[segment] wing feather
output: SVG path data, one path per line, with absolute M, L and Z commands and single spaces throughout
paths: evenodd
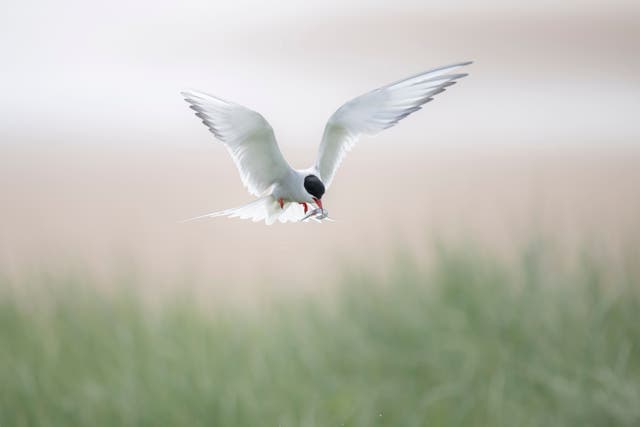
M 277 144 L 273 130 L 263 116 L 256 112 L 240 105 L 197 91 L 189 91 L 181 92 L 185 99 L 196 114 L 215 136 L 218 140 L 222 141 L 230 154 L 239 171 L 242 182 L 251 194 L 261 196 L 269 192 L 273 184 L 289 172 L 290 167 L 282 155 Z
M 450 74 L 450 72 L 472 62 L 463 62 L 433 69 L 387 85 L 353 99 L 340 107 L 330 118 L 326 124 L 315 167 L 319 174 L 324 184 L 328 187 L 332 181 L 337 170 L 347 153 L 351 150 L 362 134 L 376 134 L 396 124 L 401 120 L 416 111 L 420 110 L 424 104 L 432 100 L 435 95 L 444 92 L 446 88 L 454 84 L 456 80 L 467 75 L 463 73 Z

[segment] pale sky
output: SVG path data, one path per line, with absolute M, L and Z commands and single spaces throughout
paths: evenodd
M 640 135 L 635 115 L 640 108 L 640 38 L 638 1 L 588 1 L 486 2 L 359 1 L 279 2 L 244 1 L 224 2 L 200 1 L 175 2 L 155 1 L 73 2 L 15 1 L 4 4 L 0 24 L 3 101 L 0 105 L 2 143 L 54 139 L 120 142 L 141 141 L 173 142 L 190 133 L 195 125 L 188 116 L 178 93 L 182 88 L 197 88 L 257 109 L 270 120 L 283 144 L 317 142 L 325 120 L 339 105 L 354 96 L 408 75 L 451 62 L 475 59 L 470 78 L 454 89 L 456 98 L 446 96 L 431 117 L 434 140 L 451 138 L 446 129 L 464 124 L 456 133 L 456 138 L 503 138 L 529 141 L 541 138 L 633 139 Z M 412 133 L 411 127 L 396 132 Z

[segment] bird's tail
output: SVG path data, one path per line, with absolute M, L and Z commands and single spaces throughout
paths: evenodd
M 273 196 L 269 195 L 258 199 L 241 206 L 199 216 L 182 221 L 185 222 L 202 219 L 226 216 L 232 218 L 250 219 L 255 222 L 264 221 L 268 226 L 278 221 L 284 223 L 289 221 L 296 222 L 304 217 L 303 207 L 296 203 L 286 203 L 282 209 L 278 202 Z

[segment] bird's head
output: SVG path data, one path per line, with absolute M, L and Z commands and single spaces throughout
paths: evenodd
M 313 175 L 307 175 L 304 180 L 304 187 L 307 193 L 312 196 L 314 202 L 322 209 L 322 204 L 321 199 L 325 191 L 325 187 L 321 180 L 317 176 Z

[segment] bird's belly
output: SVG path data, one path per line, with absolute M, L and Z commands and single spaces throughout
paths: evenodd
M 286 202 L 311 202 L 312 200 L 310 196 L 303 190 L 300 189 L 301 186 L 293 185 L 290 183 L 284 183 L 276 186 L 272 194 L 277 199 L 282 199 Z

